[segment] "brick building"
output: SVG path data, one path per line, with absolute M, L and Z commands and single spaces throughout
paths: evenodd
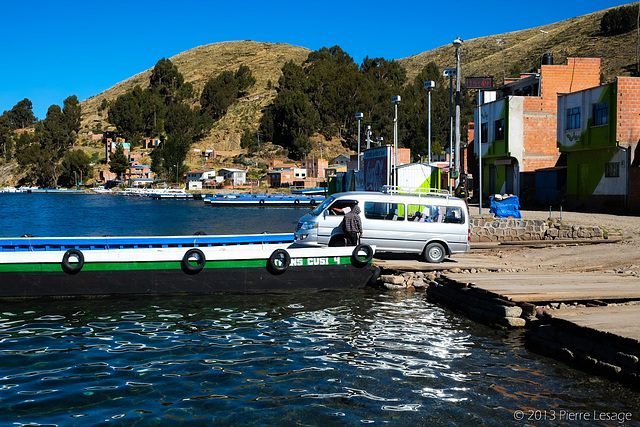
M 124 138 L 120 137 L 117 132 L 109 131 L 104 131 L 102 138 L 103 143 L 105 146 L 105 155 L 106 163 L 109 163 L 110 159 L 110 154 L 115 152 L 118 143 L 121 143 L 123 147 L 125 156 L 129 155 L 130 148 L 130 144 L 126 142 Z
M 632 77 L 617 77 L 613 82 L 600 86 L 558 95 L 558 115 L 557 134 L 558 148 L 566 157 L 566 187 L 563 191 L 569 205 L 579 205 L 640 208 L 640 155 L 637 154 L 640 137 L 640 78 Z
M 301 167 L 307 171 L 307 177 L 325 179 L 325 170 L 328 166 L 328 161 L 325 159 L 306 159 L 302 161 Z
M 558 93 L 573 92 L 600 85 L 600 58 L 568 58 L 565 65 L 542 64 L 539 73 L 521 75 L 519 79 L 509 80 L 497 90 L 495 99 L 484 103 L 475 109 L 473 144 L 477 163 L 478 144 L 474 143 L 482 138 L 482 186 L 484 195 L 499 193 L 510 193 L 520 195 L 522 199 L 532 199 L 535 194 L 535 170 L 557 166 L 560 158 L 556 135 L 557 123 L 557 103 Z M 474 172 L 474 177 L 478 186 L 477 176 Z M 469 159 L 469 163 L 473 163 L 474 159 Z

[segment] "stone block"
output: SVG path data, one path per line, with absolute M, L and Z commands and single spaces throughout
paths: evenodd
M 502 317 L 520 317 L 522 314 L 522 308 L 518 306 L 511 306 L 513 307 L 505 306 L 497 306 L 496 309 L 496 313 L 497 313 Z
M 390 275 L 381 275 L 379 279 L 381 281 L 386 284 L 399 285 L 403 285 L 404 283 L 404 278 L 400 276 Z
M 500 323 L 512 328 L 518 328 L 525 327 L 526 325 L 526 320 L 522 318 L 516 317 L 504 317 Z

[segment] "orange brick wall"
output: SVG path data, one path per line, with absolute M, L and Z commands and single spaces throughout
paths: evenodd
M 566 93 L 600 86 L 600 58 L 567 58 L 567 65 L 542 65 L 540 74 L 541 78 L 541 95 L 537 97 L 524 97 L 524 156 L 521 172 L 531 172 L 537 169 L 555 166 L 560 154 L 557 145 L 557 93 Z
M 543 109 L 555 114 L 557 111 L 557 94 L 573 92 L 589 88 L 595 87 L 600 85 L 601 62 L 600 58 L 567 58 L 567 65 L 541 65 L 541 94 Z
M 640 78 L 628 77 L 617 77 L 617 132 L 616 139 L 623 146 L 627 147 L 640 141 Z

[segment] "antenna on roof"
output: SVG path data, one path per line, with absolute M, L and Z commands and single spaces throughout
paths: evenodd
M 503 84 L 505 84 L 506 78 L 505 68 L 504 53 L 504 43 L 506 39 L 502 38 L 498 38 L 496 41 L 498 46 L 500 46 L 502 53 L 502 58 L 503 78 Z
M 543 30 L 539 30 L 542 34 L 542 46 L 543 54 L 546 53 L 545 42 L 545 35 L 546 35 L 550 34 L 548 32 Z

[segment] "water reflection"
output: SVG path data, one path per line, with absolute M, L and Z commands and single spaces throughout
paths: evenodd
M 108 421 L 117 425 L 148 424 L 185 420 L 231 425 L 347 425 L 384 422 L 397 425 L 478 424 L 523 425 L 514 418 L 516 411 L 538 410 L 609 411 L 631 410 L 637 415 L 639 394 L 564 367 L 525 351 L 520 333 L 497 331 L 468 321 L 426 301 L 422 296 L 395 296 L 356 291 L 268 296 L 224 296 L 119 300 L 110 299 L 5 304 L 0 317 L 0 397 L 6 410 L 0 413 L 0 423 L 43 423 L 63 425 L 88 425 Z

